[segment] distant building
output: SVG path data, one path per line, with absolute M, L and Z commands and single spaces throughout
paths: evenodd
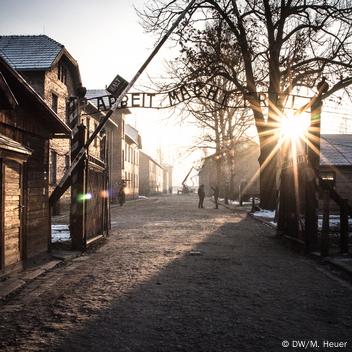
M 125 124 L 124 155 L 124 165 L 123 170 L 124 174 L 124 178 L 126 181 L 126 187 L 125 189 L 126 197 L 132 199 L 138 197 L 139 193 L 139 183 L 140 173 L 139 168 L 140 150 L 142 146 L 141 143 L 141 138 L 137 130 L 128 124 Z
M 164 188 L 163 182 L 164 178 L 164 171 L 163 167 L 148 155 L 141 151 L 140 150 L 139 167 L 140 180 L 139 183 L 139 193 L 146 196 L 150 195 L 159 194 L 163 192 Z
M 126 185 L 125 191 L 127 199 L 138 198 L 139 190 L 139 151 L 142 147 L 141 137 L 135 128 L 126 123 L 126 116 L 132 113 L 127 109 L 118 109 L 111 116 L 105 130 L 107 137 L 107 153 L 109 169 L 109 186 L 112 202 L 117 202 L 117 194 L 124 181 Z M 105 107 L 109 106 L 108 92 L 104 89 L 87 90 L 86 98 L 90 101 L 96 102 L 96 97 L 104 97 L 98 102 Z M 102 116 L 105 113 L 101 112 Z
M 0 274 L 22 266 L 23 261 L 47 251 L 50 243 L 50 218 L 48 181 L 49 161 L 49 142 L 50 138 L 69 137 L 71 130 L 19 74 L 0 56 L 0 207 Z
M 104 129 L 106 136 L 107 161 L 109 173 L 109 189 L 110 197 L 113 203 L 117 203 L 117 195 L 122 183 L 125 178 L 125 154 L 126 142 L 125 144 L 126 135 L 125 120 L 127 115 L 131 113 L 129 109 L 118 109 L 113 113 Z M 106 115 L 103 111 L 99 111 L 96 105 L 96 99 L 91 98 L 102 97 L 102 104 L 109 106 L 108 98 L 106 96 L 111 94 L 104 89 L 91 89 L 87 90 L 86 97 L 90 103 L 96 107 L 97 115 L 101 118 Z
M 348 199 L 350 204 L 352 203 L 352 134 L 321 134 L 321 147 L 320 170 L 320 176 L 333 180 L 337 193 L 343 198 Z M 335 205 L 331 202 L 333 207 Z
M 173 167 L 170 165 L 162 165 L 163 169 L 163 193 L 172 193 L 172 179 Z
M 242 197 L 245 198 L 259 193 L 259 164 L 258 160 L 259 154 L 259 147 L 257 143 L 250 141 L 243 141 L 235 146 L 233 153 L 232 167 L 229 166 L 229 163 L 221 159 L 215 154 L 209 156 L 203 159 L 203 163 L 201 168 L 199 171 L 199 184 L 204 184 L 206 194 L 209 196 L 213 194 L 211 187 L 215 187 L 217 184 L 217 164 L 219 161 L 220 165 L 221 177 L 219 186 L 220 190 L 220 196 L 224 197 L 225 187 L 228 186 L 228 196 L 234 199 L 239 199 L 239 193 L 242 192 Z

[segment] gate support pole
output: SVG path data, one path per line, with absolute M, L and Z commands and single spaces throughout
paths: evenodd
M 325 257 L 329 255 L 329 204 L 330 194 L 329 190 L 324 190 L 323 221 L 321 235 L 321 255 Z
M 348 200 L 346 199 L 342 199 L 342 201 L 340 209 L 340 245 L 341 253 L 347 253 L 349 252 L 348 237 Z
M 312 98 L 313 100 L 311 107 L 311 125 L 308 132 L 307 153 L 306 181 L 305 188 L 305 196 L 306 200 L 305 205 L 305 252 L 308 253 L 313 251 L 317 243 L 318 221 L 318 184 L 317 175 L 319 175 L 320 159 L 320 122 L 322 102 L 319 93 L 319 95 Z
M 86 201 L 85 197 L 86 193 L 86 158 L 82 158 L 76 168 L 72 173 L 71 194 L 70 228 L 72 244 L 72 249 L 75 250 L 84 251 L 86 247 L 85 218 L 86 210 Z M 77 126 L 77 130 L 72 140 L 71 157 L 71 161 L 75 158 L 79 150 L 83 147 L 85 143 L 86 127 L 82 124 Z

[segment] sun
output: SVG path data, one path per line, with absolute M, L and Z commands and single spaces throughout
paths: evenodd
M 299 115 L 287 114 L 282 117 L 280 125 L 280 132 L 281 138 L 286 139 L 296 140 L 304 138 L 304 137 L 307 132 L 310 125 L 310 121 L 309 116 Z

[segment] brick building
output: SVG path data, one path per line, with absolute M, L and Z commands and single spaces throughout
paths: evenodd
M 126 181 L 125 193 L 127 198 L 134 198 L 138 196 L 139 192 L 139 151 L 142 147 L 140 135 L 136 129 L 126 123 L 126 117 L 131 114 L 130 110 L 126 108 L 116 110 L 111 116 L 105 128 L 105 132 L 107 136 L 107 154 L 109 169 L 109 184 L 110 196 L 113 203 L 117 203 L 117 195 L 123 181 Z M 96 97 L 102 97 L 102 105 L 109 106 L 108 96 L 109 94 L 105 89 L 93 89 L 87 91 L 86 97 L 89 101 L 96 102 Z
M 141 138 L 137 130 L 130 125 L 125 123 L 125 137 L 124 142 L 125 146 L 124 151 L 124 179 L 128 181 L 126 181 L 126 197 L 132 199 L 138 197 L 139 193 L 139 180 L 140 176 L 139 171 L 139 164 L 141 144 Z
M 0 56 L 0 200 L 0 273 L 6 272 L 21 266 L 24 261 L 48 250 L 50 239 L 50 220 L 48 178 L 49 160 L 49 139 L 64 136 L 68 137 L 71 132 L 69 128 L 20 75 Z
M 68 125 L 67 108 L 67 104 L 70 97 L 78 96 L 82 94 L 82 85 L 78 63 L 73 58 L 63 45 L 45 35 L 32 35 L 14 36 L 0 36 L 0 53 L 13 68 L 17 70 L 60 118 L 64 122 Z M 49 173 L 49 181 L 50 191 L 52 191 L 61 179 L 65 171 L 70 166 L 70 138 L 64 139 L 52 139 L 50 142 L 50 149 L 49 158 L 50 162 Z M 87 111 L 83 112 L 84 116 L 81 121 L 85 123 L 88 131 L 92 131 L 98 122 L 96 116 L 89 116 L 89 107 Z M 98 156 L 100 152 L 100 143 L 99 138 L 90 149 L 91 153 Z M 68 192 L 60 199 L 65 203 L 69 203 L 70 193 Z M 57 206 L 56 211 L 60 211 Z
M 164 183 L 164 171 L 163 167 L 148 155 L 141 151 L 140 150 L 139 167 L 140 180 L 139 183 L 139 193 L 146 196 L 150 195 L 159 194 L 163 192 L 164 188 L 163 181 Z

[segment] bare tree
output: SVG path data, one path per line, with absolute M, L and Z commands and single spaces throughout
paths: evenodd
M 237 90 L 245 96 L 252 111 L 259 137 L 261 152 L 259 162 L 261 166 L 260 185 L 262 206 L 269 209 L 276 208 L 276 179 L 278 152 L 278 136 L 277 129 L 288 97 L 300 87 L 314 88 L 321 76 L 325 76 L 330 84 L 330 89 L 323 95 L 323 99 L 341 89 L 348 87 L 352 82 L 351 23 L 351 0 L 198 0 L 194 5 L 174 36 L 175 40 L 181 45 L 181 49 L 189 54 L 182 57 L 184 67 L 190 63 L 186 60 L 196 60 L 199 68 L 183 77 L 191 80 L 195 77 L 223 77 L 234 84 Z M 189 1 L 181 0 L 153 0 L 140 14 L 145 29 L 160 34 L 164 32 Z M 202 50 L 207 46 L 206 23 L 215 22 L 215 29 L 226 39 L 213 50 Z M 268 112 L 262 109 L 260 92 L 268 92 Z
M 196 148 L 213 149 L 216 162 L 216 174 L 217 184 L 223 197 L 227 198 L 234 188 L 233 180 L 236 172 L 240 172 L 235 167 L 236 152 L 238 144 L 246 142 L 250 137 L 249 129 L 253 126 L 253 118 L 248 109 L 238 108 L 235 106 L 222 108 L 210 100 L 197 97 L 196 101 L 187 101 L 184 108 L 194 119 L 196 123 L 203 131 L 203 133 L 195 146 Z M 242 106 L 243 102 L 239 100 L 237 103 Z

